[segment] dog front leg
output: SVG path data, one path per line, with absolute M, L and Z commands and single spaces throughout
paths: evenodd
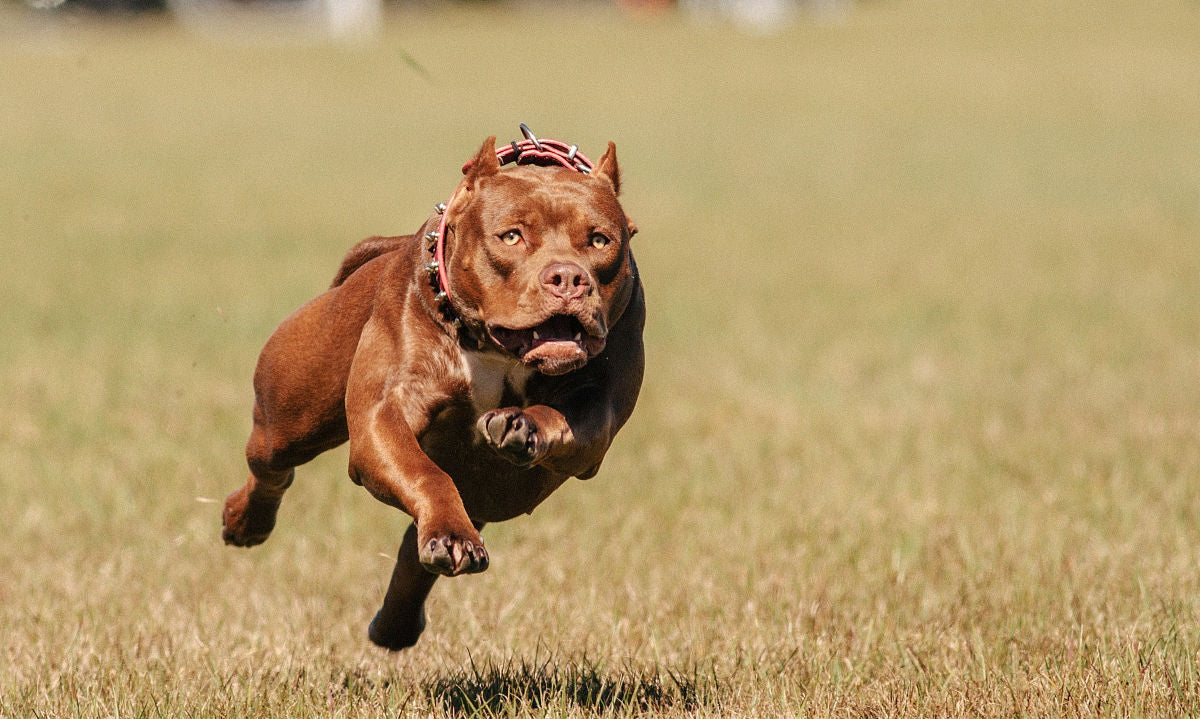
M 607 402 L 599 401 L 586 408 L 566 409 L 567 414 L 549 405 L 532 405 L 524 408 L 507 407 L 485 412 L 476 424 L 486 442 L 503 457 L 520 466 L 542 465 L 560 474 L 586 479 L 595 475 L 617 429 Z
M 503 457 L 520 466 L 541 465 L 561 475 L 588 479 L 595 475 L 617 432 L 632 414 L 643 378 L 644 352 L 641 334 L 644 325 L 645 307 L 639 291 L 621 322 L 612 329 L 605 352 L 576 374 L 568 375 L 544 392 L 545 403 L 523 407 L 505 407 L 483 413 L 476 425 L 484 440 Z
M 453 480 L 422 451 L 395 398 L 387 395 L 372 404 L 359 403 L 355 400 L 364 395 L 352 385 L 348 397 L 348 422 L 350 433 L 350 476 L 381 501 L 404 511 L 415 519 L 417 560 L 429 572 L 451 576 L 484 571 L 488 565 L 488 556 L 479 533 L 469 518 Z

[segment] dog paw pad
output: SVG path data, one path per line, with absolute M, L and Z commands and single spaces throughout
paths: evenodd
M 522 466 L 528 466 L 539 460 L 544 453 L 544 442 L 536 424 L 530 416 L 517 408 L 503 408 L 488 412 L 481 416 L 477 424 L 479 430 L 487 444 L 503 457 L 513 463 Z
M 419 561 L 428 571 L 448 576 L 482 572 L 489 567 L 489 558 L 481 540 L 477 541 L 460 537 L 450 534 L 444 534 L 430 539 L 423 543 L 419 551 Z

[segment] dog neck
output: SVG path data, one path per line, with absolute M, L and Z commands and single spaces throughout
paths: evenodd
M 534 373 L 533 369 L 512 358 L 506 357 L 496 353 L 467 350 L 462 353 L 463 370 L 471 388 L 472 404 L 478 414 L 498 408 L 507 404 L 526 405 L 526 384 Z
M 485 351 L 489 345 L 484 329 L 464 320 L 444 288 L 442 276 L 444 272 L 444 252 L 438 253 L 434 237 L 439 231 L 429 229 L 439 227 L 439 223 L 444 217 L 444 205 L 438 205 L 434 213 L 422 226 L 418 233 L 426 245 L 422 248 L 418 263 L 419 283 L 423 288 L 421 294 L 430 313 L 447 332 L 457 338 L 458 342 L 465 350 Z M 443 222 L 441 232 L 445 229 Z

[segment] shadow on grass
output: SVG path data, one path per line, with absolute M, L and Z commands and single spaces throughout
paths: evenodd
M 503 665 L 490 664 L 481 667 L 472 662 L 471 666 L 428 682 L 425 688 L 432 701 L 454 715 L 479 717 L 506 716 L 515 710 L 574 706 L 598 713 L 673 709 L 691 710 L 704 706 L 716 706 L 718 683 L 715 675 L 701 675 L 698 667 L 692 667 L 686 672 L 628 669 L 617 671 L 606 670 L 585 659 L 562 667 L 551 661 L 529 663 L 522 660 Z

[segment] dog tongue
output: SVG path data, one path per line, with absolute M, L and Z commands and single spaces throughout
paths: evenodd
M 530 349 L 522 355 L 521 360 L 546 375 L 558 375 L 577 369 L 587 362 L 588 354 L 579 343 L 572 340 L 548 339 L 541 339 Z

